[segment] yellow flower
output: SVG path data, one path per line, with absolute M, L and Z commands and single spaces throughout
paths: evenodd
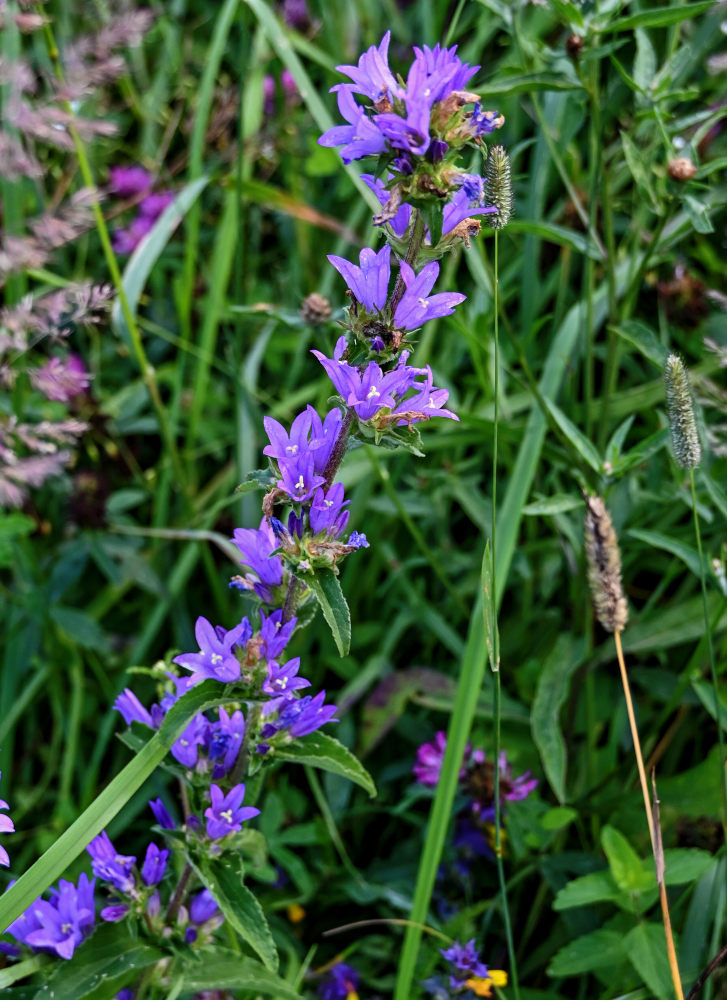
M 492 995 L 492 986 L 501 987 L 506 985 L 508 980 L 507 973 L 501 970 L 489 970 L 488 977 L 474 977 L 466 980 L 465 985 L 474 992 L 476 996 L 489 997 Z
M 306 912 L 304 908 L 296 903 L 286 906 L 286 911 L 288 918 L 292 923 L 296 924 L 300 922 L 305 918 Z

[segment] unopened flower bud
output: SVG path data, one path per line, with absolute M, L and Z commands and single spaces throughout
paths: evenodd
M 667 359 L 665 370 L 665 377 L 668 412 L 671 430 L 674 455 L 679 465 L 688 469 L 696 468 L 701 462 L 701 451 L 687 369 L 680 357 L 672 353 Z
M 331 304 L 326 298 L 318 293 L 313 292 L 304 299 L 301 306 L 300 313 L 304 321 L 312 325 L 318 325 L 329 319 L 332 313 Z
M 579 35 L 574 33 L 569 35 L 565 43 L 566 52 L 570 58 L 576 60 L 580 55 L 584 46 L 583 38 Z
M 697 171 L 697 168 L 691 160 L 687 157 L 682 156 L 671 159 L 667 166 L 669 176 L 676 181 L 685 182 L 693 178 Z

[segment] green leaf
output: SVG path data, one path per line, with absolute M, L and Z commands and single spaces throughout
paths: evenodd
M 224 703 L 219 682 L 209 680 L 197 685 L 181 697 L 172 707 L 165 717 L 159 730 L 135 757 L 104 789 L 87 809 L 19 879 L 0 899 L 0 929 L 4 929 L 24 911 L 51 883 L 57 879 L 83 850 L 90 841 L 105 828 L 159 765 L 188 723 L 198 712 Z
M 613 827 L 606 825 L 601 832 L 601 843 L 608 860 L 612 875 L 617 886 L 625 892 L 632 893 L 652 889 L 655 884 L 655 875 L 653 870 L 644 870 L 641 860 L 624 836 Z
M 249 472 L 245 480 L 235 488 L 235 493 L 244 494 L 256 490 L 269 490 L 274 484 L 274 482 L 269 469 L 262 469 Z
M 128 260 L 123 276 L 123 286 L 132 314 L 136 315 L 139 299 L 151 271 L 166 246 L 174 231 L 209 181 L 209 177 L 200 177 L 184 187 L 177 195 L 174 200 L 164 211 L 148 234 L 144 236 Z M 111 317 L 112 329 L 130 345 L 131 341 L 127 325 L 123 315 L 120 301 L 117 297 L 113 307 Z
M 613 332 L 634 346 L 662 372 L 669 352 L 661 342 L 653 329 L 643 322 L 636 320 L 628 320 L 618 325 L 609 326 L 609 330 Z
M 684 207 L 696 232 L 706 234 L 714 232 L 714 227 L 709 216 L 707 206 L 702 202 L 690 194 L 685 194 L 683 200 Z
M 492 587 L 492 563 L 489 539 L 485 545 L 481 568 L 481 582 L 483 598 L 483 606 L 485 633 L 485 640 L 491 670 L 496 673 L 499 669 L 499 640 L 497 620 L 497 614 Z
M 535 501 L 523 507 L 522 513 L 531 516 L 548 516 L 569 511 L 578 508 L 582 509 L 583 505 L 583 501 L 582 497 L 570 494 L 555 494 L 555 495 Z
M 595 447 L 591 442 L 562 411 L 554 402 L 544 398 L 543 400 L 550 415 L 556 423 L 572 448 L 576 451 L 591 469 L 599 474 L 603 471 L 601 458 Z
M 547 970 L 549 975 L 555 977 L 579 975 L 600 968 L 616 965 L 626 958 L 623 943 L 623 935 L 614 931 L 601 929 L 580 937 L 561 948 L 552 958 Z
M 635 529 L 631 529 L 627 532 L 628 536 L 644 542 L 651 547 L 664 550 L 680 559 L 697 578 L 701 577 L 698 553 L 693 548 L 670 537 L 654 531 Z
M 92 939 L 74 953 L 72 961 L 59 962 L 45 985 L 35 993 L 34 1000 L 48 1000 L 54 996 L 65 1000 L 106 1000 L 134 978 L 134 974 L 165 957 L 165 953 L 126 934 L 116 925 L 106 925 L 99 928 L 93 935 Z
M 657 66 L 656 55 L 648 34 L 645 30 L 639 28 L 635 29 L 636 44 L 636 54 L 633 67 L 633 77 L 642 92 L 648 90 L 654 80 Z
M 510 95 L 518 93 L 530 93 L 541 90 L 552 91 L 577 90 L 582 89 L 582 85 L 575 76 L 567 77 L 560 73 L 544 71 L 546 72 L 507 75 L 488 81 L 484 86 L 483 92 L 487 93 L 488 97 L 498 95 Z
M 71 642 L 101 653 L 107 653 L 109 647 L 104 631 L 90 615 L 76 609 L 55 604 L 50 610 L 50 616 L 63 633 Z
M 205 949 L 203 962 L 193 966 L 188 966 L 184 978 L 184 992 L 192 993 L 210 990 L 232 990 L 237 991 L 247 990 L 256 995 L 272 996 L 279 1000 L 302 1000 L 301 995 L 279 976 L 251 958 L 243 957 L 227 948 Z
M 248 887 L 244 885 L 241 867 L 236 869 L 232 864 L 210 861 L 199 867 L 200 876 L 211 893 L 226 918 L 237 932 L 257 954 L 270 971 L 276 972 L 279 964 L 277 950 L 261 905 Z
M 553 904 L 554 910 L 562 910 L 592 904 L 598 902 L 620 902 L 621 894 L 610 871 L 606 870 L 587 874 L 571 881 L 556 894 Z
M 581 660 L 581 645 L 574 646 L 569 637 L 561 634 L 546 661 L 539 676 L 531 714 L 531 723 L 534 741 L 538 749 L 548 780 L 560 804 L 566 800 L 565 776 L 566 770 L 566 747 L 560 724 L 559 713 L 568 695 L 571 677 Z
M 507 224 L 508 232 L 521 232 L 531 234 L 547 242 L 566 247 L 580 254 L 595 260 L 602 261 L 603 257 L 599 250 L 589 238 L 588 234 L 584 234 L 555 224 L 540 221 L 513 219 Z
M 17 512 L 6 513 L 0 512 L 0 541 L 14 537 L 27 535 L 33 532 L 36 526 L 34 520 L 30 517 L 24 514 Z
M 395 671 L 384 677 L 367 699 L 363 709 L 358 746 L 359 751 L 363 757 L 377 745 L 394 726 L 404 712 L 409 701 L 414 697 L 421 694 L 430 695 L 451 694 L 453 690 L 453 683 L 451 679 L 438 671 L 425 667 L 415 667 Z
M 717 703 L 715 699 L 715 693 L 712 684 L 699 679 L 695 679 L 690 683 L 693 689 L 699 698 L 703 706 L 715 721 L 717 721 Z M 723 730 L 727 732 L 727 705 L 720 691 L 719 707 L 720 723 Z
M 288 760 L 296 763 L 307 764 L 342 776 L 364 788 L 372 798 L 378 793 L 369 773 L 352 753 L 336 739 L 321 732 L 316 731 L 274 750 L 275 760 Z
M 643 152 L 638 149 L 633 141 L 626 132 L 622 130 L 621 139 L 625 160 L 632 177 L 640 191 L 646 195 L 653 211 L 660 215 L 661 209 L 656 197 L 653 186 L 653 173 L 645 166 Z
M 662 925 L 643 923 L 633 928 L 623 939 L 624 949 L 633 966 L 644 982 L 659 1000 L 671 1000 L 673 992 L 667 957 L 664 929 Z
M 601 31 L 605 33 L 624 31 L 639 27 L 659 27 L 690 19 L 714 7 L 714 0 L 701 0 L 697 2 L 676 7 L 671 5 L 639 12 L 622 18 L 618 18 L 601 26 Z
M 555 831 L 562 829 L 579 818 L 578 811 L 569 807 L 552 807 L 539 816 L 539 822 L 544 830 Z
M 664 850 L 665 868 L 665 874 L 664 881 L 666 885 L 677 885 L 695 882 L 718 863 L 718 859 L 707 851 L 694 848 L 672 848 Z
M 341 588 L 338 577 L 333 570 L 318 570 L 313 574 L 306 574 L 304 581 L 311 589 L 319 602 L 325 619 L 330 628 L 340 656 L 345 656 L 349 652 L 351 635 L 351 623 L 349 609 Z

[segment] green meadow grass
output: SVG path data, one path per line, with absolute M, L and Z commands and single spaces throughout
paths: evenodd
M 231 628 L 251 606 L 227 582 L 238 569 L 228 540 L 236 526 L 258 526 L 261 494 L 234 490 L 264 459 L 263 415 L 287 422 L 308 403 L 325 407 L 331 387 L 310 349 L 332 350 L 346 297 L 326 254 L 350 256 L 376 240 L 369 197 L 357 174 L 315 141 L 337 118 L 335 65 L 352 62 L 391 28 L 391 63 L 403 68 L 414 44 L 457 43 L 462 59 L 481 65 L 474 87 L 506 120 L 497 137 L 511 155 L 516 211 L 498 238 L 499 354 L 494 354 L 494 238 L 489 229 L 443 261 L 438 288 L 466 292 L 466 304 L 416 337 L 413 363 L 430 365 L 461 420 L 423 427 L 425 458 L 365 447 L 348 454 L 341 471 L 355 527 L 371 542 L 341 570 L 353 624 L 350 653 L 341 658 L 321 615 L 293 639 L 312 682 L 342 707 L 335 735 L 361 757 L 379 789 L 376 798 L 338 777 L 301 769 L 277 772 L 261 796 L 259 827 L 268 839 L 268 878 L 253 886 L 270 918 L 286 981 L 305 990 L 304 972 L 342 953 L 363 973 L 360 997 L 413 997 L 438 964 L 439 937 L 477 940 L 489 965 L 511 972 L 503 995 L 530 998 L 671 996 L 646 823 L 612 641 L 593 619 L 583 558 L 583 489 L 604 495 L 619 535 L 630 618 L 623 639 L 647 768 L 655 767 L 672 918 L 685 994 L 724 942 L 727 899 L 718 691 L 724 675 L 727 586 L 725 579 L 725 246 L 724 9 L 715 3 L 509 2 L 310 4 L 310 25 L 302 32 L 285 28 L 274 3 L 177 1 L 156 6 L 157 19 L 117 84 L 89 97 L 79 112 L 115 121 L 117 137 L 79 141 L 77 154 L 45 150 L 41 180 L 2 181 L 3 229 L 13 235 L 66 190 L 107 180 L 109 166 L 141 163 L 177 194 L 142 253 L 115 259 L 105 233 L 118 224 L 110 199 L 101 204 L 102 221 L 35 270 L 13 275 L 5 284 L 6 303 L 81 278 L 116 284 L 115 305 L 104 327 L 74 332 L 70 342 L 95 375 L 80 415 L 91 423 L 69 475 L 33 492 L 23 514 L 1 513 L 0 769 L 17 832 L 7 840 L 15 879 L 54 844 L 132 758 L 110 703 L 127 684 L 148 704 L 156 686 L 147 668 L 193 646 L 198 614 Z M 513 953 L 508 955 L 505 913 L 495 862 L 479 860 L 456 899 L 433 887 L 442 858 L 450 864 L 460 754 L 468 741 L 493 757 L 496 728 L 517 774 L 529 769 L 540 780 L 536 793 L 505 811 L 503 869 Z M 671 455 L 663 382 L 668 353 L 680 353 L 691 372 L 705 456 L 692 482 Z M 158 768 L 143 787 L 121 784 L 107 829 L 130 854 L 147 841 L 147 803 L 169 782 Z M 98 30 L 112 12 L 101 2 L 83 10 L 51 0 L 43 8 L 61 53 L 81 32 Z M 416 747 L 449 727 L 450 748 L 436 800 L 412 781 Z M 500 672 L 496 683 L 488 661 L 494 414 L 498 430 L 495 569 Z M 54 71 L 43 34 L 5 31 L 4 55 L 24 54 L 45 73 Z M 331 299 L 333 319 L 315 328 L 300 318 L 300 304 L 314 290 Z M 264 78 L 288 70 L 298 87 L 293 101 L 276 85 L 273 111 L 264 110 Z M 102 516 L 90 516 L 77 495 L 77 473 L 86 471 L 101 497 Z M 678 155 L 691 157 L 698 171 L 687 183 L 670 178 L 667 164 Z M 1 416 L 23 410 L 22 392 L 6 392 Z M 725 976 L 716 970 L 703 995 L 723 996 Z M 73 846 L 66 852 L 74 878 L 85 865 Z M 293 902 L 306 910 L 301 924 L 288 917 Z M 276 863 L 290 881 L 273 886 Z

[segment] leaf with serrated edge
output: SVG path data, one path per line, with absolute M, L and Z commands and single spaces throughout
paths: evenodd
M 336 739 L 323 733 L 316 731 L 281 747 L 275 747 L 275 760 L 288 760 L 296 763 L 307 764 L 342 776 L 364 788 L 372 798 L 376 795 L 376 788 L 370 775 L 353 754 Z
M 314 574 L 306 575 L 305 582 L 314 593 L 320 605 L 325 619 L 330 628 L 340 656 L 346 656 L 350 648 L 351 630 L 350 613 L 337 576 L 332 570 L 319 570 Z

